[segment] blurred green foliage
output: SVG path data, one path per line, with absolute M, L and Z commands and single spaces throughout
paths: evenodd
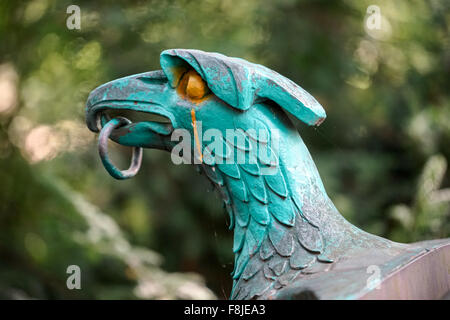
M 159 69 L 159 53 L 166 48 L 195 48 L 244 58 L 267 66 L 294 80 L 316 97 L 327 110 L 328 118 L 319 128 L 298 127 L 315 160 L 331 198 L 347 219 L 369 232 L 404 242 L 450 236 L 450 179 L 446 168 L 450 153 L 450 5 L 447 0 L 415 1 L 315 1 L 283 0 L 279 1 L 233 0 L 76 1 L 81 10 L 81 30 L 68 30 L 66 9 L 73 1 L 40 0 L 20 1 L 5 0 L 0 4 L 0 298 L 213 298 L 227 298 L 230 291 L 232 266 L 231 237 L 220 203 L 205 180 L 190 167 L 173 165 L 168 154 L 151 150 L 145 152 L 143 168 L 137 177 L 128 181 L 116 182 L 103 169 L 97 155 L 95 137 L 84 125 L 84 103 L 89 92 L 100 84 L 125 75 Z M 66 268 L 74 263 L 82 269 L 82 290 L 67 290 L 66 285 Z M 376 4 L 380 9 L 381 28 L 371 29 L 366 22 L 368 6 Z M 130 150 L 113 145 L 114 160 L 125 167 Z

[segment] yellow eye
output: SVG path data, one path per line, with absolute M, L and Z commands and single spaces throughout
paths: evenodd
M 187 97 L 193 100 L 198 100 L 203 98 L 209 93 L 209 89 L 205 82 L 195 70 L 189 70 L 184 76 L 180 83 L 180 87 L 185 87 L 185 93 Z

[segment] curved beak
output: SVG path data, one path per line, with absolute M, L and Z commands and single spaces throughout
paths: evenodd
M 111 135 L 111 139 L 118 143 L 129 146 L 166 149 L 171 139 L 164 139 L 171 134 L 176 124 L 176 118 L 170 110 L 171 101 L 170 88 L 167 83 L 167 79 L 161 71 L 153 71 L 118 79 L 107 83 L 97 88 L 91 92 L 86 103 L 86 122 L 89 129 L 94 132 L 99 132 L 103 127 L 113 116 L 128 114 L 133 112 L 137 115 L 149 114 L 167 120 L 163 122 L 151 120 L 145 120 L 141 119 L 114 130 Z

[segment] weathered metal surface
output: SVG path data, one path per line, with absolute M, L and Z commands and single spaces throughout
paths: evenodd
M 405 252 L 387 260 L 378 250 L 369 250 L 368 252 L 349 257 L 334 266 L 324 273 L 310 275 L 294 280 L 290 286 L 278 292 L 275 298 L 280 299 L 294 299 L 304 297 L 304 292 L 315 293 L 309 296 L 310 299 L 360 299 L 364 300 L 385 299 L 441 299 L 450 288 L 450 246 L 449 241 L 433 240 L 410 245 Z M 379 278 L 377 279 L 375 272 L 379 268 Z
M 131 123 L 131 121 L 122 117 L 118 117 L 113 119 L 106 123 L 101 132 L 99 138 L 98 144 L 99 154 L 103 164 L 106 170 L 115 178 L 120 180 L 130 178 L 136 175 L 140 168 L 142 161 L 143 148 L 138 147 L 133 147 L 132 159 L 129 169 L 123 171 L 115 167 L 109 158 L 108 151 L 108 141 L 111 134 L 114 129 L 121 127 L 127 124 Z
M 443 299 L 450 290 L 450 245 L 448 242 L 443 244 L 429 247 L 429 251 L 427 250 L 420 255 L 416 257 L 398 270 L 389 275 L 385 280 L 380 283 L 380 288 L 372 290 L 359 298 L 366 300 L 385 299 L 411 299 L 415 300 L 432 299 Z
M 315 99 L 298 85 L 268 68 L 239 59 L 202 51 L 177 49 L 164 51 L 161 55 L 162 70 L 134 75 L 113 81 L 99 87 L 90 94 L 86 105 L 87 125 L 94 132 L 101 131 L 101 137 L 111 136 L 114 141 L 126 146 L 153 148 L 174 152 L 178 150 L 177 139 L 171 139 L 183 129 L 190 137 L 188 152 L 183 152 L 183 158 L 198 167 L 217 188 L 229 215 L 234 236 L 233 251 L 235 255 L 231 299 L 289 299 L 315 297 L 323 299 L 356 299 L 367 293 L 368 268 L 379 270 L 382 282 L 397 270 L 423 254 L 429 244 L 400 244 L 364 232 L 345 220 L 328 197 L 312 157 L 286 112 L 309 125 L 319 125 L 325 118 L 325 111 Z M 164 117 L 168 123 L 141 121 L 127 124 L 111 132 L 105 132 L 112 125 L 105 113 L 111 110 L 144 112 Z M 107 170 L 121 177 L 119 172 L 107 162 Z M 206 133 L 213 131 L 220 134 L 207 138 Z M 229 130 L 236 136 L 228 137 Z

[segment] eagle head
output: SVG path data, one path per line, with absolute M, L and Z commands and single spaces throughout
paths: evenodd
M 193 154 L 184 157 L 190 157 L 195 160 L 195 153 L 202 158 L 205 151 L 195 147 L 203 137 L 199 131 L 217 130 L 223 133 L 228 129 L 257 129 L 261 121 L 270 123 L 270 118 L 280 118 L 284 110 L 309 125 L 319 125 L 325 118 L 325 112 L 321 105 L 308 93 L 295 83 L 266 67 L 248 62 L 242 59 L 228 57 L 221 54 L 204 52 L 199 50 L 172 49 L 162 52 L 160 59 L 162 70 L 148 72 L 125 77 L 104 84 L 92 91 L 86 103 L 86 117 L 87 125 L 92 132 L 99 132 L 113 117 L 122 116 L 132 120 L 121 121 L 108 136 L 117 143 L 128 146 L 160 149 L 170 151 L 177 145 L 180 139 L 174 139 L 174 135 L 177 130 L 183 130 L 192 137 L 190 143 Z

